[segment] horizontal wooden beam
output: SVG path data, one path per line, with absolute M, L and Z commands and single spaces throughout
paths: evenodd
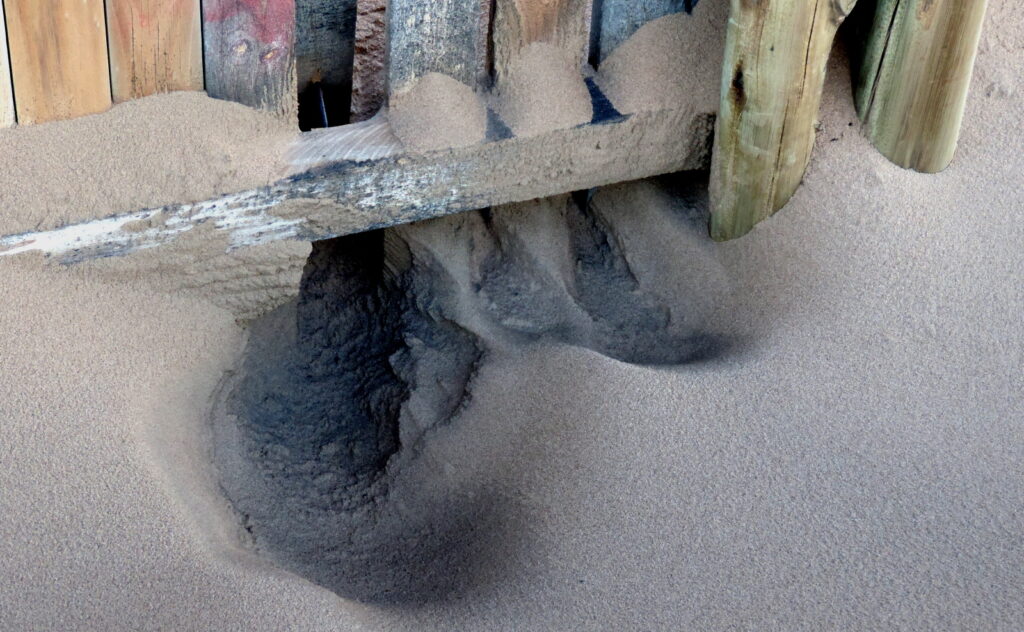
M 169 205 L 43 231 L 0 237 L 0 257 L 37 251 L 66 263 L 126 254 L 172 242 L 199 228 L 221 234 L 220 249 L 229 251 L 283 239 L 316 240 L 502 204 L 516 202 L 682 170 L 707 168 L 714 115 L 684 103 L 674 109 L 600 118 L 593 123 L 522 138 L 507 138 L 463 148 L 418 154 L 403 151 L 384 116 L 349 126 L 316 130 L 302 134 L 291 150 L 292 175 L 272 185 L 197 203 Z M 608 112 L 607 100 L 594 89 L 594 98 L 603 102 L 594 112 Z

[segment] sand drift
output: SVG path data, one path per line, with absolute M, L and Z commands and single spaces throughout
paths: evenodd
M 224 487 L 256 549 L 276 562 L 343 595 L 368 601 L 421 600 L 443 595 L 468 539 L 494 515 L 485 498 L 469 502 L 434 491 L 398 506 L 389 499 L 389 488 L 411 462 L 428 434 L 455 419 L 473 391 L 473 376 L 491 351 L 544 340 L 585 347 L 627 363 L 684 364 L 716 357 L 731 348 L 706 322 L 716 298 L 705 287 L 727 288 L 722 269 L 714 262 L 711 243 L 701 239 L 706 208 L 698 178 L 685 175 L 519 205 L 504 207 L 316 243 L 305 269 L 299 298 L 252 323 L 245 352 L 237 371 L 225 380 L 215 412 L 215 452 Z

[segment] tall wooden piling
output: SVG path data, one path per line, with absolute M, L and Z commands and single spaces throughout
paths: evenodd
M 856 97 L 859 114 L 873 143 L 887 157 L 898 165 L 924 172 L 942 171 L 952 160 L 958 139 L 986 7 L 987 0 L 878 0 L 856 76 Z
M 810 158 L 828 57 L 837 30 L 857 0 L 765 0 L 755 3 L 748 0 L 732 0 L 723 71 L 720 111 L 716 129 L 711 178 L 711 235 L 716 241 L 740 237 L 782 207 L 797 189 Z

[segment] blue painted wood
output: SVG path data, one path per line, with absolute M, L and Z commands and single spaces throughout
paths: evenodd
M 596 36 L 592 42 L 591 60 L 596 66 L 647 22 L 668 15 L 681 12 L 690 13 L 697 4 L 698 0 L 595 0 L 595 10 Z

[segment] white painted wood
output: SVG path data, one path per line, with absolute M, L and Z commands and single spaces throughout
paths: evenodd
M 11 75 L 11 70 L 6 31 L 4 10 L 2 1 L 0 1 L 0 128 L 11 127 L 16 121 Z

